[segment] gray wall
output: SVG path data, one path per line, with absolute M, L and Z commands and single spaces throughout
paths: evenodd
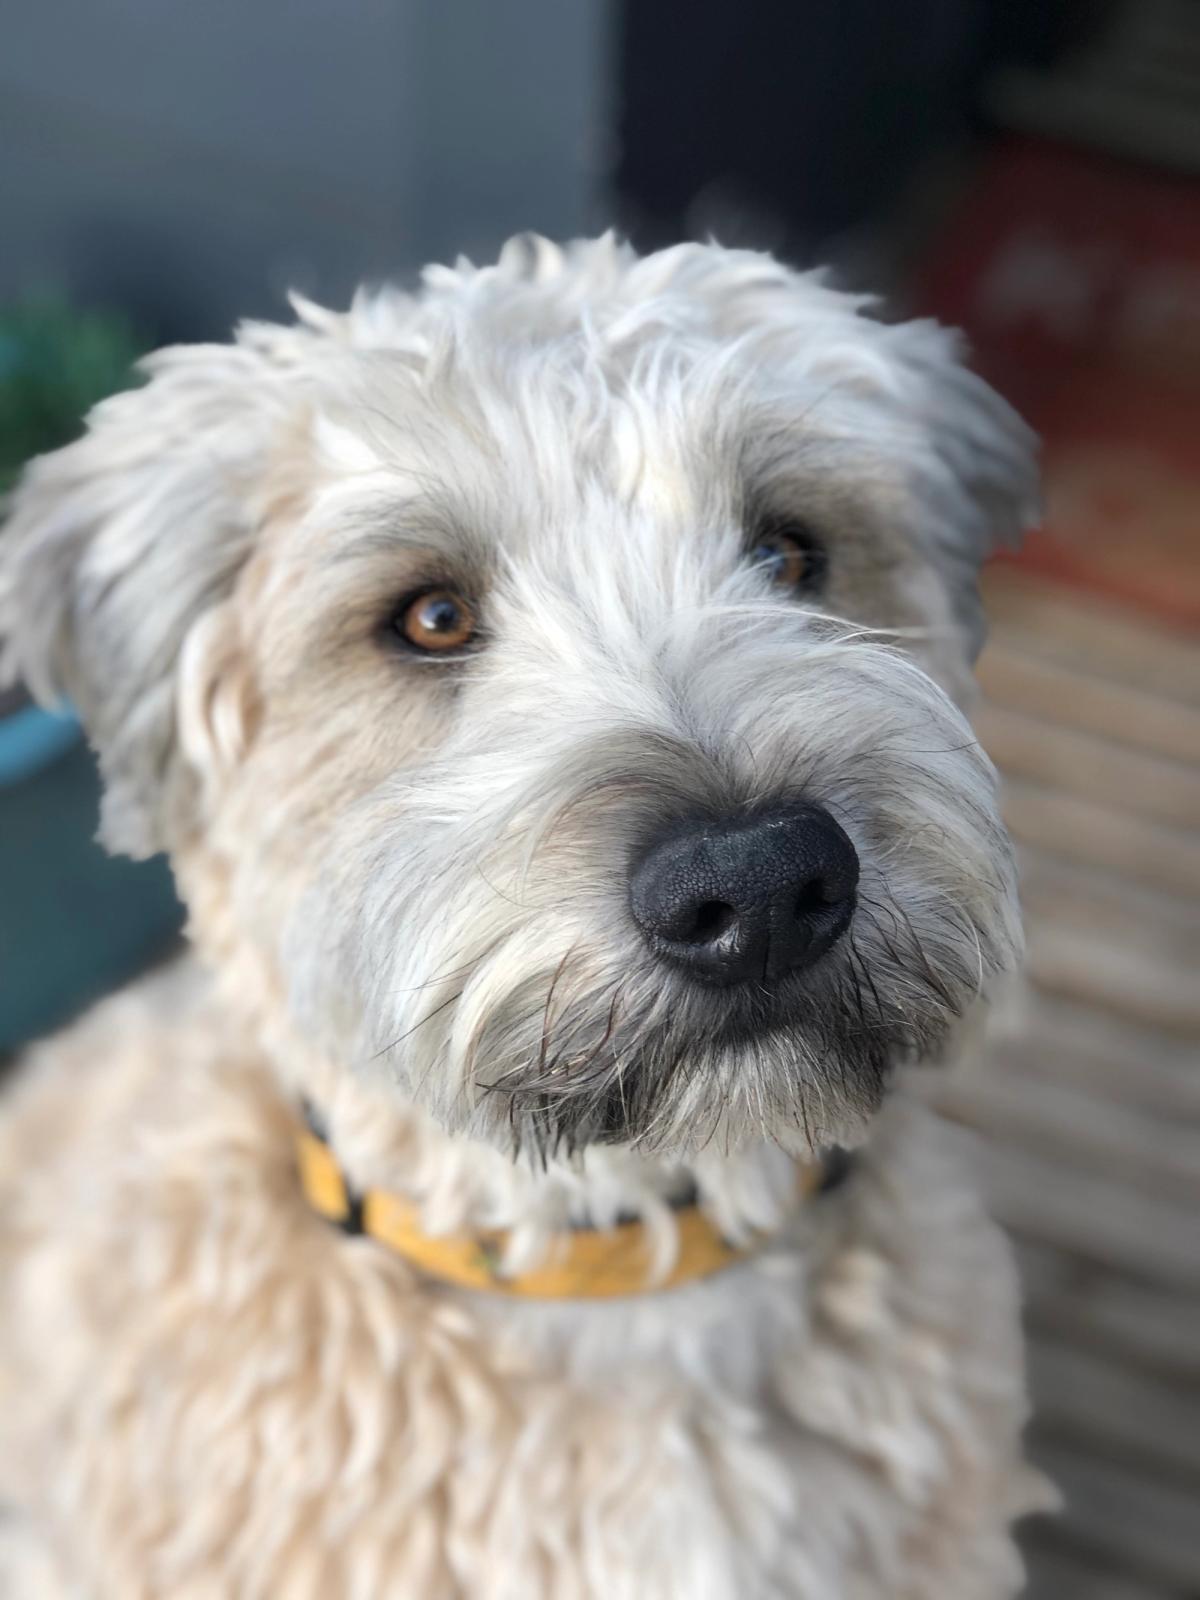
M 392 275 L 459 251 L 486 256 L 507 233 L 530 227 L 561 236 L 597 225 L 608 136 L 608 0 L 69 0 L 0 0 L 0 299 L 53 285 L 81 299 L 129 306 L 160 337 L 223 333 L 239 315 L 277 313 L 288 285 L 339 304 L 361 278 Z

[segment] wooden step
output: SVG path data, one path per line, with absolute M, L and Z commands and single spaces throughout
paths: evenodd
M 1029 1240 L 1017 1246 L 1028 1324 L 1035 1337 L 1046 1336 L 1103 1353 L 1159 1379 L 1165 1388 L 1182 1386 L 1190 1395 L 1200 1394 L 1200 1296 L 1186 1297 L 1168 1287 L 1143 1285 L 1074 1256 Z
M 1074 1539 L 1077 1549 L 1100 1561 L 1110 1559 L 1145 1582 L 1157 1582 L 1190 1598 L 1195 1594 L 1200 1559 L 1196 1498 L 1187 1488 L 1101 1458 L 1091 1446 L 1066 1439 L 1052 1431 L 1035 1427 L 1031 1434 L 1031 1453 L 1066 1496 L 1066 1507 L 1056 1526 L 1062 1536 Z
M 1083 1346 L 1044 1335 L 1033 1342 L 1028 1356 L 1031 1386 L 1040 1428 L 1092 1441 L 1097 1453 L 1136 1472 L 1157 1473 L 1192 1489 L 1200 1512 L 1200 1401 L 1181 1387 L 1171 1387 Z
M 1126 608 L 1053 584 L 998 563 L 985 574 L 984 593 L 994 646 L 1013 648 L 1071 670 L 1200 707 L 1200 672 L 1197 667 L 1196 641 L 1185 632 L 1137 617 Z
M 1170 894 L 1200 896 L 1200 832 L 1175 828 L 1130 815 L 1107 804 L 1022 778 L 1004 782 L 1001 796 L 1004 819 L 1017 840 L 1058 855 L 1070 862 L 1097 865 L 1101 870 L 1126 875 L 1135 882 Z
M 1186 763 L 1135 750 L 1111 738 L 1049 721 L 1046 717 L 984 701 L 973 718 L 980 740 L 997 766 L 1010 778 L 1024 778 L 1113 806 L 1129 814 L 1184 828 L 1200 826 L 1200 770 Z
M 997 706 L 1028 714 L 1046 722 L 1097 735 L 1128 747 L 1186 763 L 1200 763 L 1200 707 L 1069 668 L 1038 655 L 999 632 L 979 662 L 979 678 L 985 697 Z M 1195 657 L 1190 672 L 1197 672 Z
M 1022 1276 L 1034 1405 L 1031 1449 L 1067 1494 L 1065 1515 L 1031 1522 L 1026 1536 L 1033 1600 L 1200 1600 L 1200 649 L 1196 639 L 1007 567 L 989 573 L 986 592 L 994 630 L 981 664 L 980 736 L 1002 772 L 1005 815 L 1018 843 L 1029 954 L 1023 1026 L 992 1044 L 984 1070 L 943 1085 L 943 1105 L 986 1135 L 976 1163 L 997 1214 L 1012 1230 Z
M 990 1056 L 1000 1069 L 1013 1067 L 1054 1076 L 1057 1080 L 1089 1089 L 1105 1097 L 1137 1104 L 1159 1116 L 1200 1124 L 1200 1072 L 1195 1039 L 1180 1037 L 1042 990 L 1029 992 L 1018 1032 L 995 1042 Z
M 1161 962 L 1137 948 L 1132 941 L 1123 947 L 1107 933 L 1064 930 L 1044 921 L 1031 923 L 1027 932 L 1027 973 L 1030 981 L 1041 990 L 1090 1005 L 1148 1027 L 1194 1039 L 1200 1026 L 1200 990 L 1192 970 L 1178 964 Z
M 1141 883 L 1097 863 L 1085 863 L 1023 844 L 1018 853 L 1022 901 L 1026 913 L 1086 927 L 1102 926 L 1123 941 L 1131 932 L 1140 940 L 1155 939 L 1155 949 L 1178 952 L 1189 962 L 1200 953 L 1200 901 L 1173 888 L 1166 890 Z
M 1200 1294 L 1200 1233 L 1192 1210 L 1126 1187 L 1108 1177 L 1075 1170 L 1062 1159 L 981 1140 L 976 1155 L 976 1167 L 997 1218 L 1021 1238 L 1059 1249 L 1141 1282 L 1159 1284 L 1189 1298 Z
M 1164 1119 L 1139 1107 L 1102 1098 L 1077 1085 L 1064 1084 L 1027 1055 L 1014 1065 L 947 1079 L 938 1103 L 950 1115 L 983 1131 L 1000 1147 L 1013 1146 L 1055 1159 L 1067 1170 L 1082 1172 L 1194 1210 L 1200 1219 L 1200 1141 L 1193 1126 Z
M 1023 1600 L 1186 1600 L 1181 1591 L 1163 1585 L 1154 1579 L 1119 1570 L 1108 1556 L 1093 1557 L 1081 1552 L 1072 1541 L 1039 1528 L 1024 1540 L 1029 1577 Z

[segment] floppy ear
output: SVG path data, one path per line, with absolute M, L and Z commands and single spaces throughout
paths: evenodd
M 1038 439 L 1006 401 L 966 364 L 966 342 L 960 334 L 928 319 L 887 327 L 884 331 L 901 375 L 901 402 L 920 424 L 926 444 L 909 463 L 923 524 L 917 531 L 945 579 L 974 657 L 982 646 L 985 628 L 977 581 L 982 563 L 997 549 L 1017 546 L 1023 533 L 1036 525 L 1040 514 Z
M 235 345 L 167 348 L 143 363 L 146 385 L 104 401 L 93 410 L 83 438 L 30 464 L 11 497 L 0 539 L 0 677 L 20 675 L 43 703 L 71 700 L 98 752 L 105 786 L 100 835 L 109 848 L 139 856 L 163 847 L 163 789 L 175 751 L 175 675 L 185 638 L 201 616 L 228 594 L 253 541 L 264 474 L 273 446 L 294 410 L 296 360 L 305 330 L 243 329 Z

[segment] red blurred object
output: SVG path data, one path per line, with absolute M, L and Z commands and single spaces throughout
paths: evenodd
M 968 331 L 979 367 L 1043 435 L 1048 510 L 1044 529 L 1032 536 L 1018 560 L 1055 578 L 1121 598 L 1182 626 L 1200 627 L 1200 182 L 1038 140 L 1014 139 L 1001 146 L 935 248 L 918 287 L 922 307 Z

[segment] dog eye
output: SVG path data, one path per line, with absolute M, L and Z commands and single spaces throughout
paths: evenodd
M 823 546 L 806 526 L 797 522 L 767 524 L 756 534 L 748 552 L 749 559 L 755 567 L 763 571 L 773 584 L 790 592 L 810 594 L 819 591 L 825 575 L 826 558 Z
M 421 651 L 430 653 L 445 652 L 464 646 L 474 637 L 477 626 L 474 611 L 463 597 L 450 588 L 440 587 L 425 590 L 404 600 L 392 617 L 391 626 L 406 643 Z

